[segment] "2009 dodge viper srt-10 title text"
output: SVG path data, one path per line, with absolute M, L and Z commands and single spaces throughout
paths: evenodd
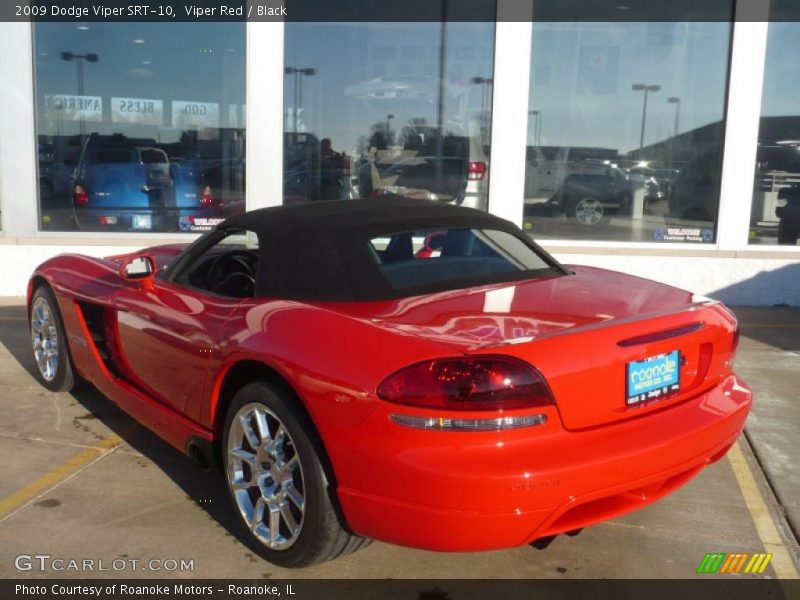
M 721 303 L 646 279 L 584 266 L 559 264 L 515 225 L 483 212 L 424 200 L 374 199 L 324 202 L 263 209 L 230 218 L 190 244 L 165 245 L 103 259 L 77 255 L 60 255 L 37 267 L 27 289 L 31 341 L 41 383 L 57 392 L 86 380 L 144 424 L 203 466 L 220 466 L 241 533 L 271 562 L 297 568 L 363 548 L 371 539 L 439 551 L 473 551 L 513 547 L 581 528 L 644 507 L 684 485 L 706 466 L 723 457 L 741 433 L 753 399 L 747 386 L 732 370 L 740 334 L 735 317 Z
M 97 4 L 90 7 L 61 4 L 14 5 L 15 17 L 45 17 L 71 19 L 94 19 L 105 20 L 137 17 L 153 19 L 173 19 L 179 16 L 191 19 L 216 19 L 263 17 L 284 17 L 288 15 L 285 6 L 278 4 L 221 3 L 215 6 L 187 4 L 177 7 L 173 4 L 132 4 L 120 6 Z

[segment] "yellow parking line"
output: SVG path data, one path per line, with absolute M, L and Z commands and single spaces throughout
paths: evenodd
M 0 321 L 26 321 L 29 320 L 25 317 L 0 317 Z
M 749 512 L 765 550 L 773 555 L 771 564 L 778 578 L 783 579 L 798 578 L 798 572 L 773 520 L 765 501 L 759 489 L 749 465 L 746 460 L 738 442 L 731 449 L 728 456 Z
M 0 500 L 0 519 L 42 494 L 58 482 L 74 474 L 94 460 L 103 456 L 105 452 L 121 444 L 122 440 L 118 435 L 112 435 L 71 458 L 43 476 L 6 497 Z

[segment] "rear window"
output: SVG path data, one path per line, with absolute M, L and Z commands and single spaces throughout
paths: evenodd
M 169 162 L 166 155 L 163 151 L 157 150 L 140 150 L 141 160 L 143 164 L 165 164 Z
M 128 163 L 132 162 L 131 152 L 127 150 L 111 149 L 98 149 L 94 154 L 94 161 L 98 163 Z
M 519 238 L 505 231 L 486 229 L 465 229 L 455 228 L 396 233 L 372 238 L 369 242 L 370 251 L 381 272 L 394 290 L 400 293 L 428 288 L 433 285 L 440 289 L 455 288 L 459 282 L 468 285 L 506 281 L 528 274 L 532 276 L 551 271 L 551 267 L 534 249 Z

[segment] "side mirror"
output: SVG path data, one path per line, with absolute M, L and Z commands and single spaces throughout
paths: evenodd
M 151 287 L 153 277 L 156 271 L 155 261 L 151 255 L 134 255 L 122 261 L 119 271 L 119 275 L 123 280 L 140 282 L 142 287 Z

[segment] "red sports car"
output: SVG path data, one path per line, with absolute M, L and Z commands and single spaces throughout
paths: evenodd
M 595 268 L 560 265 L 514 225 L 484 212 L 414 200 L 332 202 L 263 209 L 231 218 L 191 244 L 160 246 L 105 259 L 63 254 L 40 265 L 29 282 L 28 303 L 32 341 L 40 380 L 48 389 L 67 391 L 85 379 L 143 424 L 204 466 L 220 465 L 245 534 L 258 541 L 266 559 L 284 566 L 305 566 L 351 552 L 372 539 L 433 550 L 470 551 L 513 547 L 573 531 L 647 505 L 676 489 L 726 453 L 742 431 L 751 403 L 751 390 L 731 371 L 739 337 L 736 319 L 722 304 L 655 282 Z M 435 232 L 437 252 L 418 252 Z

